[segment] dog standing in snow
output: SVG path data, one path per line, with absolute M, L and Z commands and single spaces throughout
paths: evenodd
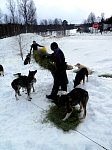
M 86 66 L 79 63 L 78 63 L 74 66 L 78 68 L 76 71 L 77 73 L 80 69 L 84 68 L 87 68 L 88 72 L 88 75 L 91 75 L 93 72 L 90 68 L 86 67 Z
M 30 64 L 31 58 L 31 53 L 28 53 L 26 56 L 25 60 L 24 61 L 24 65 Z
M 4 69 L 2 65 L 0 65 L 0 77 L 1 75 L 4 76 Z
M 81 82 L 82 80 L 84 85 L 85 83 L 85 77 L 87 77 L 87 82 L 88 80 L 88 72 L 87 68 L 82 68 L 76 73 L 75 80 L 73 80 L 74 84 L 74 88 L 80 84 Z
M 28 76 L 22 76 L 21 73 L 18 73 L 17 75 L 18 77 L 12 81 L 11 85 L 14 90 L 15 90 L 15 94 L 16 100 L 20 100 L 18 98 L 18 96 L 21 96 L 20 91 L 21 88 L 25 88 L 27 91 L 28 96 L 28 100 L 31 101 L 32 97 L 31 99 L 31 87 L 33 87 L 33 92 L 34 90 L 34 89 L 33 85 L 36 81 L 35 77 L 34 77 L 37 71 L 37 70 L 33 71 L 29 71 L 29 72 Z

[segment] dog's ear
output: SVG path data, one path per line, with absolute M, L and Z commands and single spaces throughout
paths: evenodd
M 21 75 L 21 73 L 12 74 L 16 77 L 20 77 Z
M 38 70 L 35 70 L 35 74 L 37 71 Z

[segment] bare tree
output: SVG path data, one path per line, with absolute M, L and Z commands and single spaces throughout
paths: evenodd
M 17 0 L 18 2 L 18 7 L 20 15 L 24 18 L 23 19 L 26 29 L 26 34 L 27 32 L 27 28 L 28 24 L 32 24 L 36 19 L 36 8 L 34 3 L 33 0 Z
M 23 51 L 22 42 L 22 38 L 20 34 L 18 36 L 18 42 L 20 51 L 20 55 L 23 61 Z
M 94 23 L 96 19 L 95 14 L 92 12 L 91 12 L 88 17 L 87 22 L 90 23 Z
M 16 35 L 15 41 L 16 45 L 18 45 L 20 53 L 20 55 L 23 61 L 23 49 L 24 49 L 26 45 L 24 43 L 24 39 L 22 35 L 20 33 L 17 37 Z M 17 50 L 17 47 L 16 48 Z
M 28 23 L 31 24 L 37 24 L 36 17 L 36 8 L 34 3 L 33 0 L 31 0 L 28 7 L 29 7 L 28 12 Z
M 54 19 L 54 24 L 56 25 L 60 25 L 60 20 L 57 18 Z M 62 22 L 61 21 L 61 23 L 62 23 Z
M 14 0 L 7 0 L 7 7 L 10 13 L 10 21 L 11 23 L 15 23 L 17 21 L 15 21 L 17 16 L 16 15 L 15 11 L 16 13 L 16 5 Z
M 48 21 L 45 19 L 44 19 L 40 21 L 40 25 L 48 25 Z
M 63 30 L 63 34 L 65 37 L 66 33 L 66 27 L 68 24 L 69 23 L 65 20 L 63 20 L 62 24 Z
M 0 23 L 2 23 L 2 17 L 3 15 L 1 9 L 0 10 Z
M 103 13 L 101 13 L 101 19 L 103 19 L 104 21 L 105 17 L 104 18 L 105 14 Z
M 48 24 L 51 25 L 53 24 L 53 20 L 52 19 L 48 19 Z
M 9 17 L 7 14 L 4 14 L 4 23 L 8 24 L 10 22 Z

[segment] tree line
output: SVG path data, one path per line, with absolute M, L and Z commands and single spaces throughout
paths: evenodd
M 48 19 L 44 19 L 40 21 L 40 24 L 38 24 L 37 19 L 37 12 L 35 4 L 33 0 L 7 0 L 7 2 L 6 6 L 8 10 L 8 13 L 4 15 L 0 9 L 0 38 L 8 36 L 16 35 L 22 33 L 34 32 L 41 33 L 39 32 L 44 32 L 44 33 L 48 31 L 51 33 L 52 33 L 52 31 L 62 31 L 64 35 L 66 34 L 66 30 L 73 29 L 74 27 L 74 25 L 72 24 L 68 25 L 68 22 L 65 20 L 61 21 L 63 20 L 56 18 L 54 20 L 52 19 L 46 20 Z
M 48 31 L 51 33 L 53 32 L 51 31 L 62 31 L 62 35 L 66 35 L 66 30 L 68 30 L 72 29 L 76 27 L 74 24 L 67 24 L 69 23 L 65 20 L 63 20 L 56 18 L 54 20 L 52 19 L 44 19 L 40 21 L 40 24 L 38 24 L 37 17 L 37 10 L 35 4 L 33 0 L 7 0 L 6 7 L 8 11 L 7 14 L 3 14 L 0 8 L 0 38 L 8 36 L 16 35 L 22 33 L 35 32 L 39 33 L 42 32 L 44 33 Z M 91 25 L 95 22 L 102 24 L 104 21 L 105 20 L 104 13 L 101 13 L 101 16 L 96 17 L 94 13 L 92 12 L 91 12 L 88 17 L 88 18 L 84 20 L 82 24 L 87 27 Z

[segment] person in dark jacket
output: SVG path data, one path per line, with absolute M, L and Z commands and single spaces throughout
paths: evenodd
M 32 51 L 38 50 L 38 47 L 45 47 L 41 45 L 40 46 L 37 42 L 36 44 L 36 41 L 33 41 L 33 44 L 31 45 L 30 54 L 32 49 L 34 50 Z
M 54 84 L 50 95 L 46 95 L 47 98 L 50 99 L 54 99 L 52 100 L 56 99 L 59 88 L 60 86 L 62 91 L 67 91 L 67 87 L 68 81 L 66 70 L 66 65 L 65 58 L 64 54 L 58 46 L 59 45 L 55 42 L 54 42 L 52 43 L 51 44 L 51 50 L 54 52 L 51 54 L 47 54 L 47 57 L 51 59 L 55 64 L 56 65 L 56 69 L 53 76 L 54 80 Z

